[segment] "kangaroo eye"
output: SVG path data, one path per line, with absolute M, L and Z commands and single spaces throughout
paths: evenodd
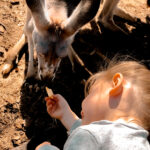
M 60 57 L 65 57 L 67 54 L 67 47 L 66 46 L 62 46 L 60 47 L 56 50 L 56 53 L 59 58 Z
M 66 49 L 66 46 L 63 46 L 59 49 L 64 50 Z

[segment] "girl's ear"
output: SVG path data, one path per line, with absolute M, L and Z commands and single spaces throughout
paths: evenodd
M 117 96 L 122 93 L 123 87 L 123 83 L 124 79 L 122 74 L 121 73 L 117 73 L 113 76 L 112 81 L 112 90 L 111 88 L 109 92 L 110 96 Z

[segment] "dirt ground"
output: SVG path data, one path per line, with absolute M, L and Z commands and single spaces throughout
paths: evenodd
M 56 78 L 52 81 L 37 81 L 34 79 L 24 80 L 25 60 L 25 55 L 24 53 L 17 65 L 12 71 L 8 77 L 4 78 L 0 75 L 0 150 L 8 150 L 18 146 L 25 142 L 30 141 L 27 148 L 32 150 L 40 143 L 45 140 L 47 140 L 61 148 L 62 147 L 67 136 L 65 130 L 58 121 L 51 119 L 48 115 L 46 111 L 44 99 L 46 95 L 45 86 L 51 87 L 54 91 L 54 93 L 60 93 L 66 98 L 74 111 L 80 116 L 80 105 L 84 95 L 84 84 L 89 76 L 87 71 L 76 62 L 74 72 L 72 69 L 71 64 L 68 58 L 64 58 L 57 73 Z M 149 50 L 150 46 L 150 20 L 148 16 L 150 15 L 150 8 L 147 8 L 146 4 L 146 0 L 121 0 L 118 6 L 133 16 L 139 18 L 137 22 L 133 23 L 118 17 L 114 18 L 117 24 L 126 30 L 130 31 L 128 36 L 109 31 L 100 24 L 94 21 L 86 25 L 76 36 L 73 46 L 75 50 L 82 59 L 89 70 L 93 73 L 99 70 L 100 66 L 107 62 L 117 53 L 124 54 L 128 54 L 144 63 L 150 69 L 150 54 Z M 25 21 L 26 6 L 24 0 L 1 0 L 0 3 L 0 68 L 4 64 L 4 60 L 7 51 L 11 50 L 11 49 L 19 39 L 23 32 L 23 28 Z M 27 50 L 27 46 L 23 49 Z

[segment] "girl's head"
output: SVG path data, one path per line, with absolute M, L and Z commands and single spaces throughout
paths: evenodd
M 83 120 L 85 120 L 83 124 L 87 124 L 93 121 L 102 120 L 107 119 L 112 121 L 121 117 L 128 118 L 133 118 L 139 120 L 144 128 L 149 129 L 150 127 L 150 121 L 149 123 L 150 117 L 150 71 L 143 65 L 135 61 L 126 61 L 114 62 L 114 61 L 109 64 L 107 68 L 102 71 L 97 73 L 89 78 L 86 84 L 85 89 L 85 93 L 86 97 L 82 104 L 82 110 Z

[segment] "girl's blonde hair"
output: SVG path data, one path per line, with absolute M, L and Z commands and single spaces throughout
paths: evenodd
M 138 112 L 141 121 L 142 121 L 144 129 L 150 130 L 150 70 L 149 70 L 142 64 L 136 61 L 131 60 L 127 61 L 118 61 L 115 60 L 111 61 L 107 67 L 106 67 L 101 71 L 90 77 L 86 83 L 85 88 L 85 95 L 87 95 L 88 94 L 91 87 L 96 82 L 98 82 L 98 80 L 108 81 L 108 82 L 112 80 L 113 76 L 117 73 L 122 73 L 125 79 L 127 79 L 138 88 L 139 94 L 137 97 L 140 97 L 139 109 L 137 109 L 141 112 Z

